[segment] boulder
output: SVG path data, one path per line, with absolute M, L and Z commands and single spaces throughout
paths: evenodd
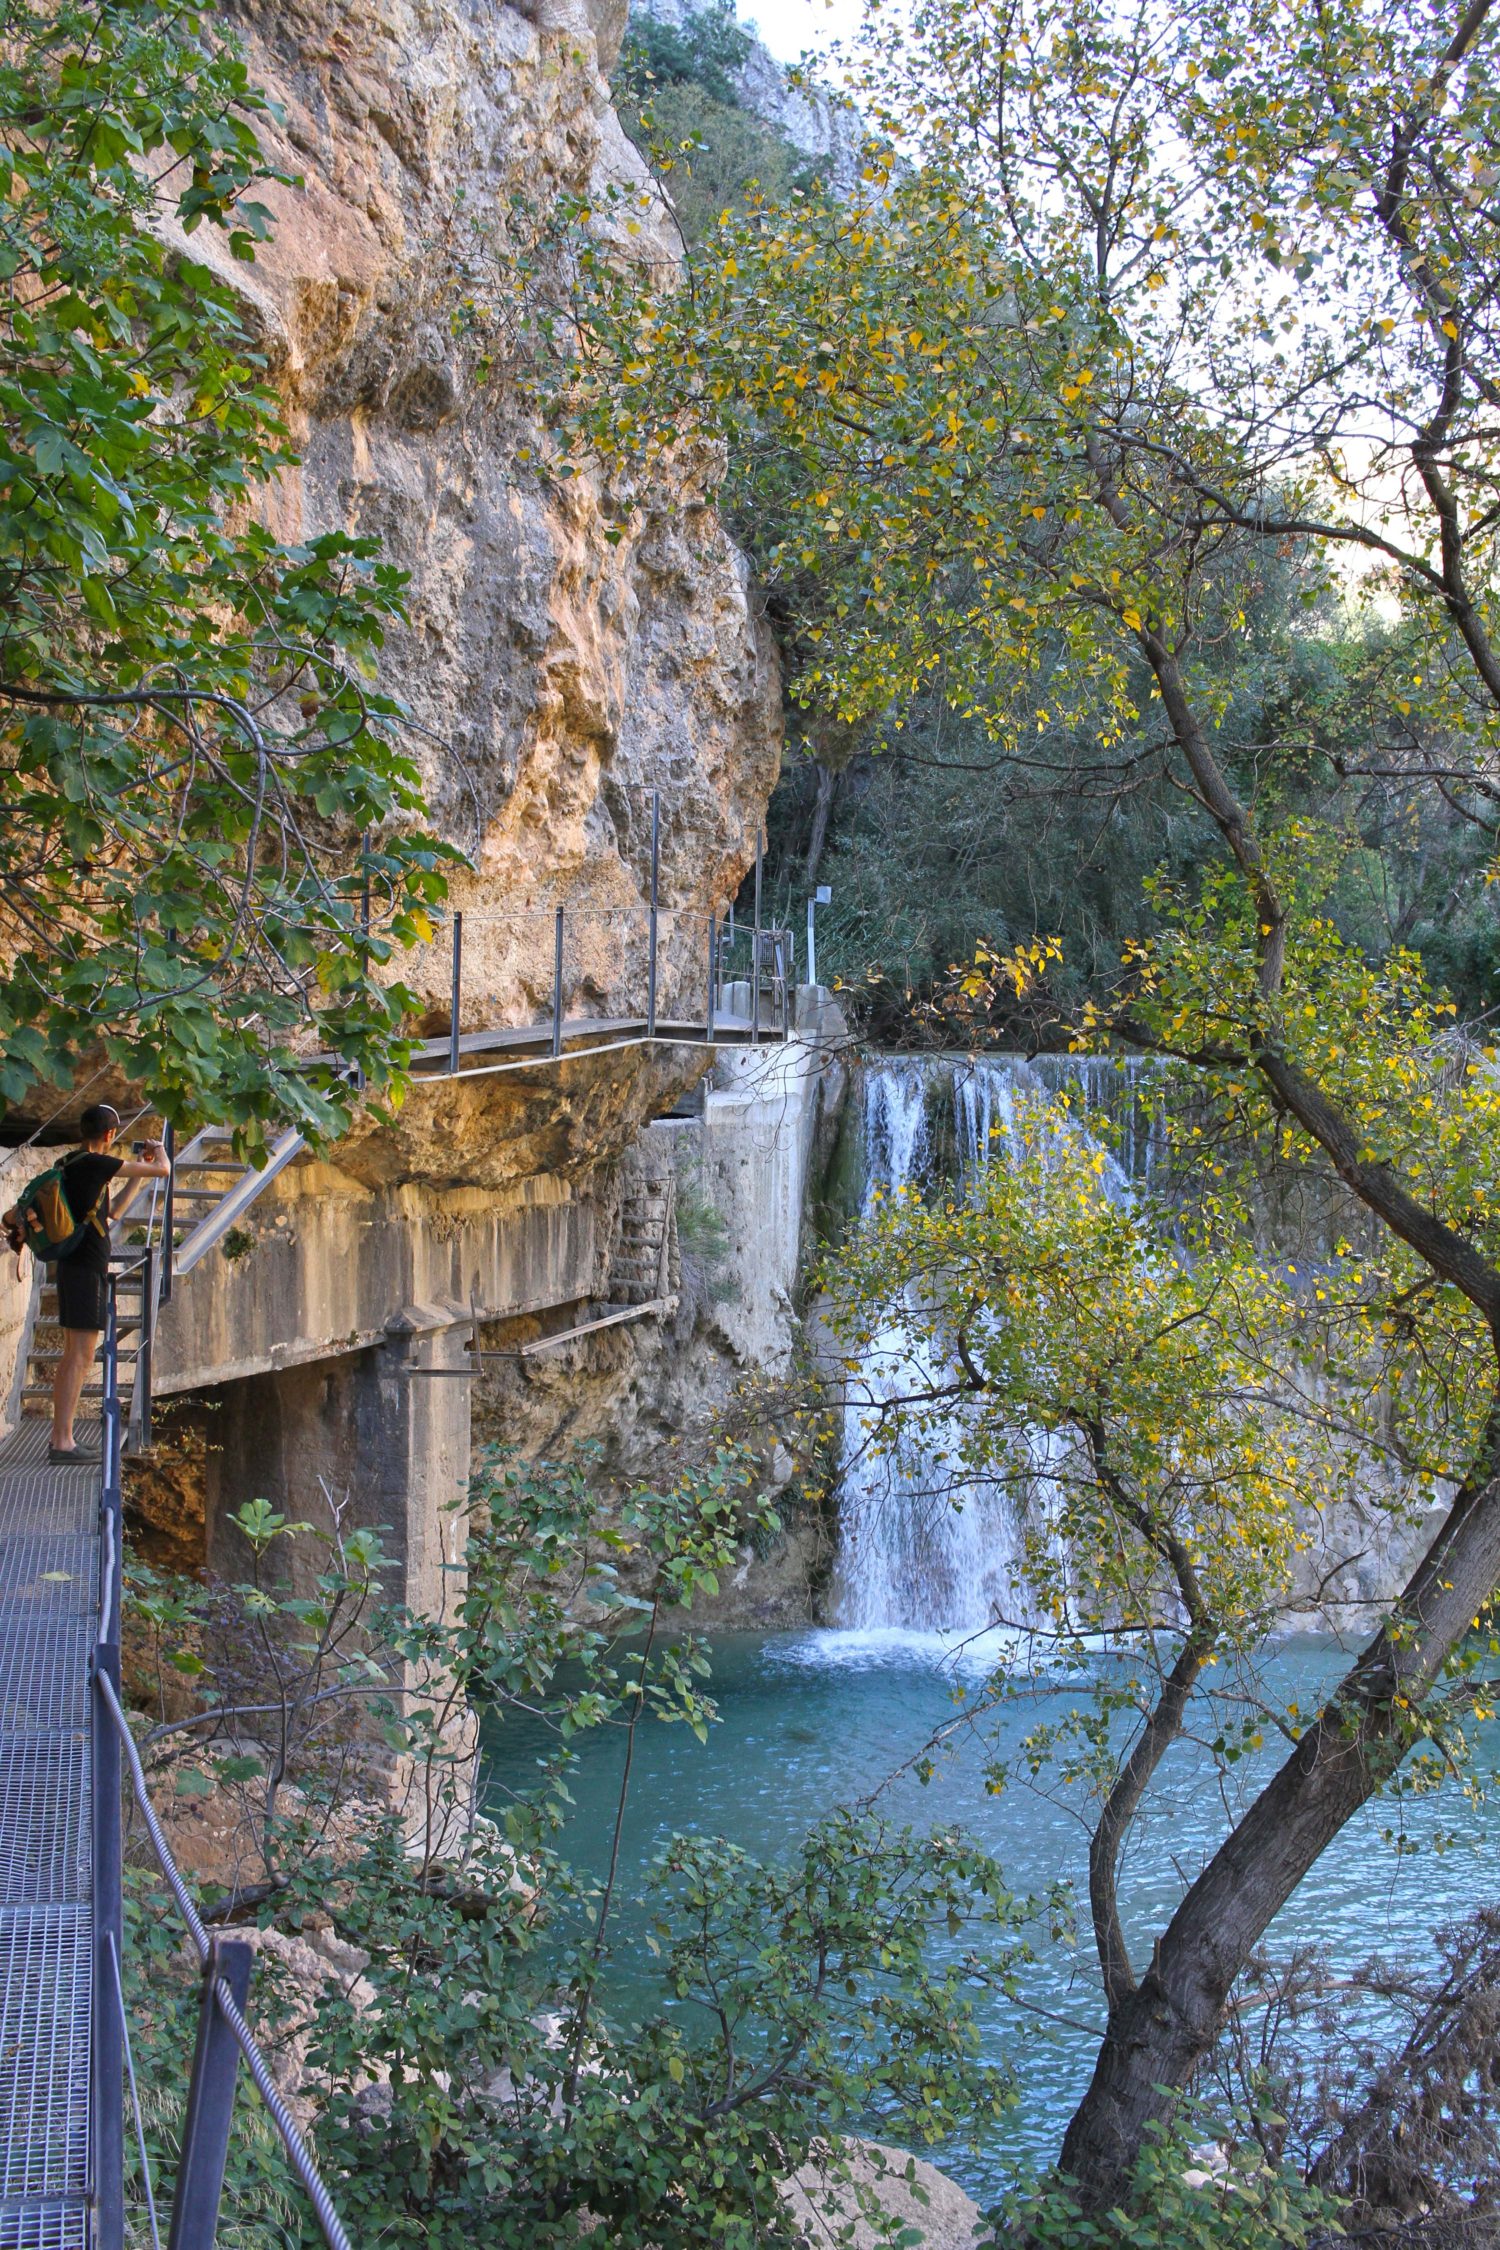
M 884 2213 L 921 2233 L 924 2250 L 975 2250 L 990 2237 L 978 2205 L 953 2181 L 933 2165 L 900 2149 L 866 2140 L 842 2143 L 842 2177 L 817 2158 L 802 2166 L 783 2186 L 783 2197 L 811 2245 L 837 2241 L 845 2250 L 844 2225 L 854 2222 L 846 2250 L 879 2250 L 884 2238 L 867 2210 L 870 2196 Z

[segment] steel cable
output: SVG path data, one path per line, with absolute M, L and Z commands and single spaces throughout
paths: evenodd
M 131 2092 L 139 2156 L 154 2250 L 161 2250 L 157 2213 L 150 2167 L 145 2144 L 143 2119 L 124 1996 L 120 1961 L 114 1933 L 109 1931 L 109 1945 L 119 2009 L 127 2070 Z
M 213 1980 L 213 1997 L 238 2042 L 258 2090 L 279 2131 L 288 2154 L 315 2211 L 329 2250 L 352 2250 L 352 2246 L 286 2104 L 276 2088 L 255 2038 L 222 1977 Z M 123 1746 L 135 1794 L 157 1858 L 197 1950 L 201 1966 L 209 1960 L 211 1948 L 210 1938 L 173 1858 L 152 1803 L 144 1771 L 125 1716 L 108 1675 L 101 1671 L 95 1677 Z

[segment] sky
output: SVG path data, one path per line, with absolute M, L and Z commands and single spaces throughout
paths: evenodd
M 860 0 L 739 0 L 738 11 L 741 22 L 754 25 L 766 45 L 779 60 L 793 62 L 808 48 L 821 46 L 831 39 L 850 36 L 857 26 L 861 14 Z

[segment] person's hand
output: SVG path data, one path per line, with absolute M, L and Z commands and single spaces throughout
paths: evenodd
M 165 1143 L 160 1140 L 148 1140 L 143 1145 L 143 1154 L 154 1162 L 165 1160 Z

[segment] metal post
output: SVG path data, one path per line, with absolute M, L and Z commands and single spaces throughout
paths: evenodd
M 369 864 L 369 834 L 367 830 L 361 835 L 360 854 L 361 869 L 360 926 L 362 936 L 368 939 L 370 926 L 371 890 Z
M 240 2049 L 216 2001 L 214 1986 L 221 1976 L 242 2014 L 247 2004 L 253 1951 L 246 1942 L 214 1934 L 203 1970 L 197 2037 L 173 2206 L 168 2250 L 212 2250 L 221 2200 Z
M 102 1567 L 104 1572 L 99 1639 L 118 1650 L 121 1636 L 121 1590 L 120 1586 L 122 1486 L 122 1411 L 119 1389 L 118 1292 L 112 1284 L 107 1298 L 101 1431 L 103 1460 L 101 1514 Z
M 656 1032 L 660 838 L 660 796 L 658 791 L 652 790 L 652 811 L 647 1024 L 647 1039 L 654 1039 Z
M 759 1038 L 761 948 L 762 944 L 762 904 L 764 829 L 757 831 L 754 882 L 754 916 L 750 989 L 751 1025 L 751 1044 L 758 1044 Z
M 95 1647 L 91 1710 L 92 1918 L 93 1922 L 92 2141 L 90 2153 L 99 2250 L 122 2250 L 124 2235 L 124 2073 L 123 2031 L 114 1966 L 123 1940 L 121 1814 L 121 1752 L 113 1721 L 97 1681 L 103 1674 L 119 1694 L 121 1656 L 117 1642 Z
M 555 914 L 553 1010 L 551 1055 L 558 1058 L 562 1053 L 563 1025 L 564 910 L 560 905 Z
M 115 1970 L 123 1942 L 121 1787 L 121 1751 L 112 1716 L 98 1682 L 104 1676 L 118 1695 L 120 1686 L 120 1420 L 117 1292 L 112 1284 L 108 1294 L 104 1343 L 101 1431 L 103 1463 L 100 1526 L 101 1605 L 91 1678 L 91 1885 L 93 1933 L 92 2128 L 90 2155 L 98 2250 L 122 2250 L 124 2229 L 124 2048 Z
M 815 911 L 818 905 L 830 903 L 832 895 L 831 886 L 820 883 L 809 896 L 807 902 L 807 982 L 810 987 L 817 986 L 815 936 Z
M 136 1367 L 135 1393 L 131 1421 L 132 1450 L 148 1448 L 151 1440 L 152 1366 L 156 1309 L 157 1255 L 156 1247 L 148 1242 L 145 1248 L 142 1269 L 142 1291 Z
M 174 1263 L 175 1195 L 175 1157 L 176 1151 L 175 1128 L 170 1122 L 164 1125 L 164 1147 L 169 1167 L 164 1194 L 161 1297 L 163 1303 L 171 1301 Z
M 452 922 L 452 967 L 450 1017 L 449 1074 L 454 1075 L 458 1073 L 460 1056 L 460 1018 L 462 977 L 463 912 L 455 912 Z
M 706 1042 L 710 1044 L 714 1041 L 716 1008 L 716 984 L 718 968 L 718 924 L 716 912 L 711 911 L 709 919 L 708 944 L 708 968 L 706 1030 Z

